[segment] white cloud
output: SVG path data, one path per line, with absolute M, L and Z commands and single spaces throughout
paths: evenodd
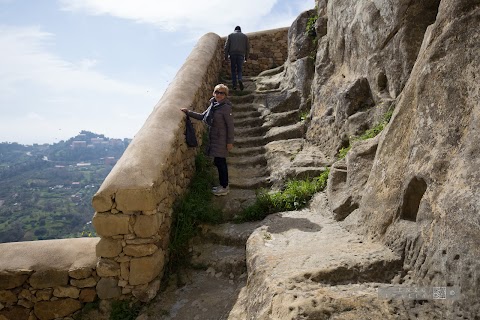
M 52 34 L 44 32 L 38 27 L 14 27 L 0 26 L 0 60 L 2 64 L 0 75 L 0 141 L 14 141 L 25 143 L 52 141 L 69 138 L 84 129 L 104 133 L 110 132 L 118 134 L 123 130 L 123 137 L 133 136 L 143 123 L 166 86 L 147 87 L 114 79 L 95 70 L 99 62 L 93 59 L 85 58 L 77 62 L 67 61 L 50 52 L 54 38 Z M 134 121 L 118 115 L 122 113 L 137 113 L 140 117 Z
M 27 118 L 33 120 L 44 120 L 44 117 L 43 117 L 37 113 L 35 112 L 30 112 L 27 114 Z
M 54 38 L 52 34 L 41 31 L 39 27 L 14 27 L 0 26 L 0 47 L 4 49 L 0 51 L 0 60 L 2 64 L 0 71 L 0 90 L 14 92 L 26 83 L 41 86 L 45 89 L 53 91 L 80 90 L 92 90 L 102 92 L 117 92 L 125 94 L 142 94 L 146 92 L 146 88 L 133 84 L 121 82 L 104 75 L 92 69 L 97 63 L 93 60 L 86 58 L 77 63 L 66 61 L 48 51 L 48 46 Z
M 232 32 L 236 25 L 242 26 L 243 31 L 247 33 L 281 27 L 288 27 L 300 12 L 313 8 L 316 0 L 245 0 L 241 1 L 219 0 L 200 1 L 196 0 L 159 1 L 153 0 L 59 0 L 63 10 L 84 13 L 92 15 L 106 15 L 135 22 L 153 25 L 165 31 L 174 32 L 182 32 L 185 38 L 176 40 L 194 42 L 205 33 L 214 32 L 221 36 L 225 36 Z M 282 5 L 281 10 L 275 10 L 276 5 Z
M 94 15 L 110 15 L 119 18 L 135 21 L 141 23 L 153 24 L 165 30 L 173 31 L 182 28 L 186 28 L 192 30 L 199 29 L 205 31 L 217 30 L 219 26 L 235 24 L 235 21 L 255 21 L 269 13 L 277 0 L 244 0 L 240 2 L 236 1 L 214 0 L 205 1 L 191 0 L 164 1 L 148 0 L 59 0 L 64 10 L 75 11 L 82 11 Z

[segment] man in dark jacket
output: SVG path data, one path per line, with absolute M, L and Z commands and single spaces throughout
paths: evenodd
M 213 96 L 210 100 L 210 105 L 206 111 L 199 113 L 184 108 L 180 109 L 194 119 L 201 120 L 208 125 L 209 133 L 209 139 L 207 147 L 207 155 L 214 157 L 214 163 L 218 170 L 220 186 L 212 188 L 212 192 L 217 196 L 226 195 L 229 191 L 228 169 L 226 159 L 229 151 L 233 148 L 234 136 L 234 127 L 232 111 L 232 105 L 228 98 L 228 87 L 223 84 L 218 84 L 214 89 Z
M 248 38 L 245 34 L 241 32 L 240 26 L 236 26 L 234 32 L 230 34 L 227 38 L 224 49 L 225 53 L 225 61 L 230 57 L 231 66 L 232 84 L 234 91 L 237 87 L 237 78 L 241 91 L 244 87 L 242 80 L 242 75 L 243 63 L 248 59 L 249 51 L 249 42 Z

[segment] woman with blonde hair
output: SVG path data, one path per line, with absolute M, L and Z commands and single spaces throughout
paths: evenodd
M 208 108 L 202 113 L 198 113 L 184 108 L 180 109 L 189 116 L 195 119 L 201 120 L 208 125 L 208 144 L 206 148 L 206 154 L 214 158 L 214 163 L 218 170 L 220 186 L 212 188 L 213 194 L 217 196 L 226 195 L 229 193 L 229 188 L 228 169 L 226 159 L 229 151 L 233 148 L 234 136 L 234 127 L 232 111 L 232 105 L 228 98 L 229 91 L 227 86 L 223 84 L 217 84 L 213 91 L 213 97 L 209 100 L 210 104 Z

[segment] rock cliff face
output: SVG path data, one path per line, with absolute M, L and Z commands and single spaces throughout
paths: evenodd
M 331 216 L 342 228 L 361 237 L 353 241 L 339 236 L 340 231 L 331 233 L 330 241 L 338 240 L 350 254 L 332 253 L 331 261 L 300 256 L 309 245 L 305 244 L 300 251 L 287 251 L 294 241 L 305 241 L 304 236 L 279 247 L 270 241 L 276 237 L 267 232 L 275 225 L 276 216 L 266 222 L 269 228 L 259 229 L 251 236 L 247 245 L 247 262 L 252 275 L 236 310 L 247 309 L 247 319 L 326 319 L 333 315 L 335 319 L 374 319 L 421 318 L 478 319 L 480 309 L 480 137 L 480 0 L 357 0 L 317 0 L 316 9 L 300 15 L 289 30 L 289 57 L 284 66 L 263 74 L 257 84 L 262 91 L 277 90 L 284 101 L 295 101 L 300 111 L 310 111 L 306 129 L 307 144 L 320 149 L 332 166 L 326 199 L 319 202 L 325 207 L 327 202 Z M 370 282 L 400 285 L 406 288 L 435 287 L 461 287 L 461 298 L 457 300 L 395 301 L 378 300 L 372 293 L 376 291 L 364 283 L 353 288 L 351 284 Z M 382 121 L 386 111 L 394 111 L 390 122 L 377 138 L 359 142 L 353 139 Z M 289 252 L 298 258 L 297 271 L 306 268 L 302 280 L 285 277 Z M 373 271 L 376 277 L 363 272 L 363 278 L 350 272 L 363 254 L 362 269 Z M 304 35 L 309 19 L 318 15 L 315 26 L 316 37 Z M 317 246 L 317 251 L 330 250 L 327 240 L 318 239 L 307 243 Z M 339 149 L 352 145 L 345 159 L 337 161 Z M 365 293 L 347 298 L 343 291 L 352 289 Z M 357 252 L 351 248 L 358 242 L 371 244 Z M 383 262 L 383 275 L 378 275 L 375 258 Z M 393 252 L 393 256 L 383 249 L 374 249 L 375 244 L 383 244 Z M 327 231 L 332 221 L 317 221 Z M 312 207 L 312 212 L 323 209 Z

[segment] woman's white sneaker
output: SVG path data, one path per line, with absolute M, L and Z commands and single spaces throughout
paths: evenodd
M 217 187 L 214 188 L 216 189 L 212 189 L 213 194 L 217 196 L 221 196 L 226 195 L 229 193 L 229 186 L 225 187 L 219 186 Z

